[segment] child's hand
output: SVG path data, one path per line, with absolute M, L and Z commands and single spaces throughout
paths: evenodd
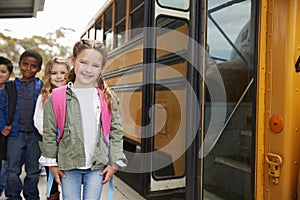
M 50 166 L 49 168 L 53 174 L 54 177 L 56 182 L 58 183 L 58 185 L 62 186 L 61 179 L 60 181 L 60 176 L 65 177 L 65 176 L 64 172 L 60 170 L 57 166 Z
M 100 183 L 104 184 L 108 183 L 111 178 L 118 170 L 118 169 L 117 165 L 112 165 L 114 166 L 108 165 L 107 165 L 103 171 L 102 169 L 101 175 L 104 175 L 104 180 Z
M 7 126 L 5 126 L 1 132 L 2 135 L 7 136 L 9 135 L 11 131 L 11 127 L 13 126 L 9 125 Z

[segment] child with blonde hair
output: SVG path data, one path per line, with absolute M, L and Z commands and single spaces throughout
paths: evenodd
M 54 57 L 46 63 L 45 68 L 44 77 L 43 82 L 44 80 L 44 84 L 41 90 L 41 92 L 37 100 L 37 103 L 34 115 L 34 124 L 35 126 L 38 130 L 41 135 L 43 134 L 43 115 L 44 105 L 45 103 L 49 98 L 51 94 L 53 89 L 62 86 L 66 84 L 66 75 L 70 70 L 70 65 L 69 61 L 61 57 Z M 53 182 L 50 193 L 49 200 L 58 200 L 59 198 L 59 193 L 58 184 L 55 182 Z M 47 175 L 49 174 L 49 167 L 45 166 Z
M 76 43 L 73 49 L 73 54 L 71 61 L 74 68 L 70 71 L 68 77 L 70 81 L 66 89 L 66 107 L 66 112 L 64 129 L 64 133 L 60 140 L 60 143 L 57 142 L 57 125 L 55 115 L 53 109 L 53 101 L 46 101 L 44 108 L 43 142 L 41 144 L 42 155 L 40 161 L 43 165 L 49 166 L 57 183 L 62 186 L 62 196 L 64 200 L 96 199 L 100 199 L 102 191 L 102 184 L 108 183 L 117 170 L 127 165 L 127 161 L 123 151 L 123 131 L 120 117 L 114 103 L 114 94 L 105 83 L 102 74 L 107 58 L 106 50 L 104 45 L 98 41 L 85 39 Z

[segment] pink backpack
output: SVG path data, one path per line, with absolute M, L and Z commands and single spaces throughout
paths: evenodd
M 63 135 L 66 117 L 66 91 L 68 86 L 67 85 L 57 88 L 55 88 L 52 92 L 52 101 L 53 109 L 57 124 L 58 131 L 57 138 L 57 143 L 60 143 L 60 141 Z M 101 116 L 102 122 L 102 128 L 105 140 L 107 145 L 109 146 L 109 142 L 110 126 L 112 117 L 112 113 L 110 112 L 106 103 L 104 99 L 103 91 L 99 88 L 97 88 L 99 97 L 100 97 Z

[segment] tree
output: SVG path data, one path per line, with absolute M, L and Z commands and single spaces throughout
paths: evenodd
M 25 50 L 30 49 L 36 50 L 42 54 L 44 60 L 44 64 L 54 56 L 60 56 L 68 59 L 71 54 L 72 47 L 67 44 L 67 43 L 63 41 L 67 36 L 73 32 L 75 32 L 74 29 L 61 27 L 57 30 L 53 32 L 48 33 L 45 37 L 35 35 L 30 38 L 19 39 L 4 35 L 3 33 L 0 33 L 0 54 L 12 60 L 15 66 L 18 66 L 19 57 Z M 18 77 L 19 74 L 16 68 L 15 72 Z M 42 72 L 40 76 L 42 76 Z

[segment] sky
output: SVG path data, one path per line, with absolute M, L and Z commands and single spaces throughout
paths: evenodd
M 0 19 L 0 32 L 8 36 L 21 39 L 25 37 L 30 37 L 34 35 L 43 36 L 50 32 L 54 32 L 61 27 L 67 28 L 71 28 L 75 30 L 74 34 L 70 35 L 66 42 L 75 43 L 80 37 L 80 36 L 87 25 L 100 9 L 107 0 L 45 0 L 44 9 L 45 10 L 37 12 L 36 18 L 28 18 Z

